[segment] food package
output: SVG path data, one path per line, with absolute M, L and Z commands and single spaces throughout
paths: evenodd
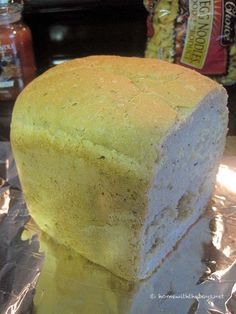
M 225 85 L 230 85 L 236 83 L 236 44 L 235 35 L 236 5 L 235 1 L 225 0 L 159 0 L 143 0 L 149 14 L 147 21 L 148 33 L 148 38 L 145 56 L 151 58 L 156 58 L 189 67 L 199 72 L 212 78 Z

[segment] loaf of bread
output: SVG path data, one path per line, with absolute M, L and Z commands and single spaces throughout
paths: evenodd
M 218 166 L 224 147 L 228 117 L 226 104 L 227 96 L 223 87 L 191 70 L 161 61 L 148 59 L 110 56 L 93 56 L 67 62 L 48 71 L 29 84 L 17 99 L 13 114 L 11 129 L 11 142 L 27 204 L 31 214 L 41 229 L 47 233 L 57 241 L 72 248 L 91 261 L 103 266 L 120 277 L 130 280 L 139 280 L 149 276 L 202 213 L 211 195 Z

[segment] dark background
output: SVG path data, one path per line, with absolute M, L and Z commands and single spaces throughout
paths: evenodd
M 30 26 L 33 34 L 35 53 L 39 71 L 40 73 L 49 67 L 58 63 L 63 60 L 95 54 L 113 54 L 127 56 L 143 56 L 144 54 L 146 39 L 146 21 L 147 13 L 141 1 L 136 0 L 122 1 L 111 0 L 107 1 L 81 0 L 59 0 L 55 1 L 51 0 L 39 0 L 32 2 L 26 2 L 24 17 L 25 22 Z

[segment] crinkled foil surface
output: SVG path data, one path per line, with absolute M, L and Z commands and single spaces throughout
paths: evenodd
M 60 314 L 75 313 L 90 314 L 124 314 L 128 313 L 143 314 L 152 314 L 163 313 L 170 314 L 199 313 L 236 313 L 236 242 L 236 157 L 229 153 L 223 158 L 219 170 L 214 195 L 204 215 L 195 223 L 158 270 L 149 278 L 139 283 L 126 282 L 116 277 L 101 267 L 89 262 L 65 248 L 53 247 L 47 237 L 40 239 L 36 228 L 30 219 L 22 194 L 9 143 L 0 141 L 0 313 L 11 314 L 15 313 Z M 41 240 L 45 244 L 40 248 Z M 47 254 L 50 260 L 47 265 Z M 27 236 L 23 235 L 28 231 Z

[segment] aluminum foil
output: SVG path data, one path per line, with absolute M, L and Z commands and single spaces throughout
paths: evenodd
M 208 313 L 236 313 L 236 236 L 236 159 L 233 155 L 224 157 L 219 169 L 214 195 L 205 213 L 190 229 L 161 266 L 151 277 L 138 283 L 128 282 L 115 276 L 103 268 L 90 262 L 71 250 L 55 243 L 45 235 L 41 234 L 34 222 L 30 218 L 22 194 L 9 143 L 0 142 L 0 291 L 0 313 L 11 314 L 15 313 L 58 314 L 76 313 L 89 314 L 132 314 L 154 314 L 159 313 L 174 314 L 195 313 L 199 314 Z

